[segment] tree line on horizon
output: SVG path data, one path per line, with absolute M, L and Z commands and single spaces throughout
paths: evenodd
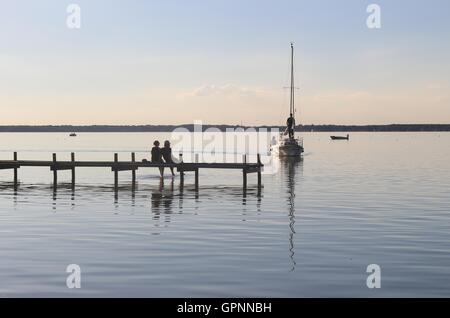
M 78 125 L 50 125 L 34 126 L 30 125 L 4 126 L 0 126 L 0 132 L 62 132 L 66 133 L 79 132 L 170 132 L 178 128 L 183 128 L 189 131 L 194 131 L 194 124 L 184 124 L 182 125 L 88 125 L 84 126 Z M 298 125 L 295 130 L 302 132 L 419 132 L 450 131 L 450 124 L 391 124 L 387 125 Z M 263 129 L 261 128 L 285 130 L 285 126 L 267 126 L 269 125 L 253 126 L 225 125 L 202 125 L 202 131 L 211 128 L 216 128 L 223 132 L 229 129 L 236 129 L 241 128 L 246 129 L 250 128 Z

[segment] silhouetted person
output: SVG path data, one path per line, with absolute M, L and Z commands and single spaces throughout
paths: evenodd
M 154 146 L 151 151 L 151 159 L 152 163 L 164 163 L 162 159 L 162 152 L 160 147 L 159 146 L 160 144 L 158 140 L 157 140 L 155 141 L 154 142 Z M 159 167 L 161 178 L 163 178 L 164 172 L 164 167 Z
M 174 164 L 175 163 L 172 156 L 172 150 L 170 146 L 170 141 L 166 140 L 164 143 L 164 147 L 161 150 L 162 156 L 165 162 L 166 163 L 170 164 Z M 174 167 L 170 167 L 172 175 L 173 176 L 175 176 L 174 169 Z
M 295 119 L 294 118 L 292 112 L 287 120 L 287 128 L 289 136 L 289 138 L 293 138 L 294 136 Z

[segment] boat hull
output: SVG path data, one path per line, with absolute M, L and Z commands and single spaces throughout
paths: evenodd
M 300 157 L 304 151 L 302 144 L 303 143 L 298 140 L 294 139 L 287 139 L 280 141 L 280 143 L 272 147 L 272 153 L 280 157 Z
M 302 147 L 298 146 L 299 147 L 285 146 L 280 146 L 282 147 L 278 147 L 277 152 L 280 157 L 300 157 L 304 151 L 304 150 Z
M 339 137 L 331 136 L 330 138 L 333 140 L 349 140 L 349 138 L 345 137 Z

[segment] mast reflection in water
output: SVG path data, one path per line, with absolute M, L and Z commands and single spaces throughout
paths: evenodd
M 297 178 L 302 176 L 297 172 L 301 172 L 303 167 L 303 157 L 286 157 L 280 159 L 281 172 L 284 178 L 283 182 L 286 186 L 287 196 L 288 211 L 289 223 L 289 256 L 291 260 L 291 271 L 294 271 L 296 267 L 294 239 L 295 233 L 295 189 Z

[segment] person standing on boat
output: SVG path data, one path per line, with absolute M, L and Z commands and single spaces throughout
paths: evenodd
M 175 163 L 172 156 L 172 151 L 170 141 L 166 140 L 164 143 L 164 147 L 161 150 L 162 156 L 164 159 L 165 163 L 169 164 L 173 164 Z M 170 169 L 173 177 L 174 175 L 175 177 L 174 168 L 174 167 L 170 167 Z
M 293 138 L 294 136 L 295 119 L 294 118 L 292 112 L 287 120 L 287 128 L 289 136 L 289 138 Z
M 151 162 L 154 163 L 164 163 L 162 159 L 162 152 L 160 147 L 160 143 L 157 139 L 155 142 L 154 140 L 154 146 L 151 151 Z M 159 167 L 161 178 L 163 178 L 164 172 L 164 167 Z

